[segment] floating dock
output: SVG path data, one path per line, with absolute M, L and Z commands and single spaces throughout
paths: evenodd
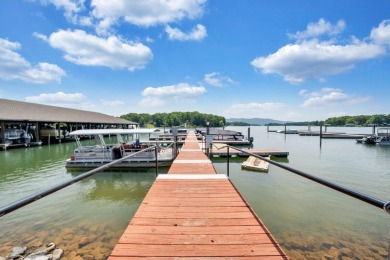
M 289 153 L 289 152 L 278 149 L 248 149 L 248 152 L 250 152 L 257 155 L 265 157 L 269 156 L 284 157 L 288 157 Z M 214 143 L 214 140 L 213 142 L 213 147 L 210 152 L 211 156 L 214 156 L 227 157 L 228 152 L 227 149 L 226 144 L 222 143 Z M 229 152 L 229 156 L 231 156 L 248 157 L 249 155 L 230 147 Z
M 211 162 L 202 151 L 194 133 L 190 132 L 179 154 L 167 174 L 159 175 L 115 247 L 109 256 L 109 260 L 151 258 L 156 259 L 247 259 L 289 259 L 262 222 L 245 201 L 226 175 L 217 174 Z
M 318 131 L 299 131 L 299 135 L 302 136 L 322 136 L 322 138 L 344 139 L 359 139 L 367 135 L 365 134 L 349 134 L 341 132 L 322 132 L 322 134 Z

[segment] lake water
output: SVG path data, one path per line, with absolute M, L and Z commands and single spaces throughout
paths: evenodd
M 286 252 L 293 259 L 337 259 L 341 258 L 362 259 L 386 259 L 388 252 L 390 215 L 379 209 L 271 165 L 268 173 L 259 173 L 241 170 L 241 164 L 245 159 L 231 159 L 230 170 L 230 177 L 232 181 L 257 214 L 263 221 Z M 151 169 L 142 171 L 109 171 L 97 174 L 0 218 L 0 256 L 7 256 L 14 246 L 32 246 L 37 247 L 53 242 L 65 251 L 64 259 L 74 259 L 77 254 L 85 259 L 105 259 L 114 246 L 155 180 L 155 171 Z M 255 139 L 253 147 L 261 149 L 274 148 L 281 149 L 289 152 L 288 160 L 282 158 L 281 163 L 385 201 L 390 201 L 390 147 L 360 144 L 350 139 L 320 139 L 314 136 L 286 135 L 267 131 L 265 127 L 251 127 L 251 135 Z M 16 149 L 0 151 L 0 207 L 78 175 L 83 172 L 67 171 L 63 162 L 69 157 L 76 145 L 71 142 L 47 146 Z M 368 134 L 372 132 L 371 128 L 328 128 L 327 131 Z M 219 174 L 226 174 L 226 159 L 214 158 L 213 162 Z M 227 129 L 239 130 L 246 134 L 248 127 L 231 127 Z M 166 173 L 167 169 L 160 169 L 160 173 Z M 297 127 L 296 129 L 308 129 L 305 127 Z M 271 129 L 284 129 L 275 127 Z

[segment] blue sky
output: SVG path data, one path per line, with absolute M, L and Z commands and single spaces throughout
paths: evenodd
M 196 111 L 229 117 L 266 118 L 295 121 L 322 120 L 333 116 L 389 113 L 390 69 L 390 1 L 384 0 L 367 1 L 359 0 L 275 1 L 267 0 L 115 0 L 1 0 L 0 7 L 0 98 L 82 109 L 117 116 L 128 113 L 150 113 L 180 111 Z

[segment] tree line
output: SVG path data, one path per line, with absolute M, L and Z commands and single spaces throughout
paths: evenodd
M 182 112 L 160 113 L 151 114 L 145 113 L 130 113 L 120 116 L 121 118 L 135 122 L 139 123 L 141 127 L 145 127 L 148 125 L 152 125 L 155 127 L 169 127 L 176 126 L 197 127 L 206 127 L 208 121 L 210 127 L 222 127 L 226 125 L 226 121 L 224 117 L 210 114 L 206 114 L 195 111 L 196 112 Z
M 120 116 L 120 117 L 140 124 L 140 126 L 145 127 L 148 125 L 152 125 L 156 127 L 161 127 L 184 126 L 192 128 L 197 127 L 206 127 L 208 121 L 210 127 L 221 127 L 229 125 L 240 126 L 248 126 L 251 124 L 244 122 L 238 122 L 228 123 L 224 117 L 210 114 L 206 114 L 195 111 L 196 112 L 182 112 L 160 113 L 151 114 L 143 113 L 130 113 Z M 296 126 L 304 126 L 308 125 L 315 126 L 325 125 L 338 126 L 352 125 L 361 126 L 376 125 L 381 126 L 386 125 L 390 125 L 390 114 L 387 115 L 383 114 L 377 114 L 375 115 L 368 115 L 348 116 L 332 117 L 323 121 L 290 122 L 285 125 Z M 283 125 L 285 124 L 270 123 L 269 125 Z
M 365 126 L 372 125 L 376 125 L 381 126 L 390 124 L 390 114 L 387 115 L 383 114 L 377 114 L 375 115 L 368 115 L 348 116 L 334 117 L 326 119 L 324 123 L 325 124 L 335 126 L 354 125 Z

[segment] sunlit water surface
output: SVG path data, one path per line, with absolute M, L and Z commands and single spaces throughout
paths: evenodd
M 292 259 L 336 259 L 345 257 L 355 259 L 387 259 L 389 236 L 389 215 L 381 210 L 271 165 L 268 173 L 259 173 L 241 170 L 241 163 L 246 159 L 236 158 L 231 160 L 230 169 L 230 178 L 241 193 Z M 85 259 L 105 259 L 113 248 L 155 180 L 155 169 L 131 171 L 107 171 L 88 178 L 0 218 L 0 256 L 8 256 L 14 246 L 38 247 L 53 242 L 65 251 L 63 259 L 72 259 L 77 255 Z M 265 127 L 251 127 L 250 131 L 255 140 L 253 147 L 261 149 L 274 148 L 281 149 L 289 152 L 288 159 L 279 159 L 280 162 L 308 173 L 386 201 L 390 200 L 390 147 L 358 144 L 352 139 L 321 139 L 313 136 L 286 135 L 267 131 Z M 64 163 L 77 145 L 72 142 L 47 146 L 5 150 L 0 152 L 0 207 L 83 173 L 66 170 Z M 328 131 L 355 133 L 371 133 L 371 128 L 327 128 Z M 226 174 L 226 159 L 214 158 L 213 162 L 219 174 Z M 247 127 L 229 127 L 247 134 Z M 167 169 L 159 169 L 160 173 L 166 173 Z M 303 126 L 296 129 L 308 129 Z

